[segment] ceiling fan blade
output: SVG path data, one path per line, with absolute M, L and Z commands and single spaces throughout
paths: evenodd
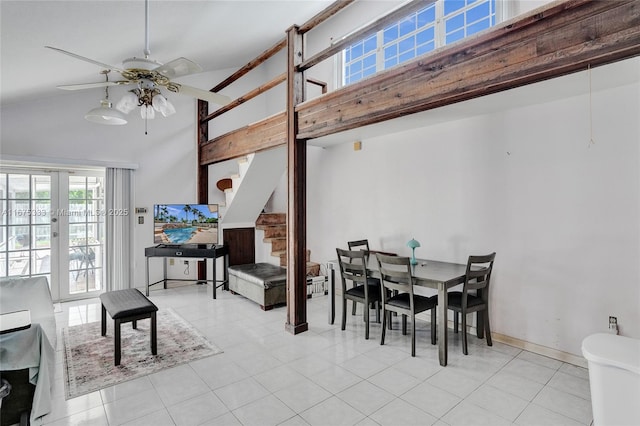
M 49 46 L 44 47 L 67 55 L 77 59 L 97 65 L 103 68 L 120 72 L 125 71 L 118 67 L 117 67 L 87 58 L 65 50 Z
M 125 80 L 127 81 L 114 81 L 91 83 L 82 84 L 64 85 L 60 85 L 56 87 L 64 90 L 81 90 L 95 88 L 110 86 L 125 85 L 129 84 L 133 84 L 136 82 Z
M 183 57 L 180 57 L 162 65 L 153 70 L 165 76 L 170 79 L 183 76 L 201 72 L 203 71 L 199 65 L 192 61 Z
M 230 103 L 231 99 L 227 96 L 216 93 L 172 82 L 171 85 L 176 87 L 178 93 L 194 97 L 203 100 L 215 103 L 221 105 L 225 105 Z

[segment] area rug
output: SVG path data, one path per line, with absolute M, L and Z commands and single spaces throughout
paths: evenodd
M 131 323 L 122 324 L 121 329 L 122 354 L 120 366 L 114 366 L 114 346 L 113 321 L 108 317 L 107 336 L 101 336 L 101 325 L 99 321 L 63 329 L 65 383 L 66 399 L 72 398 L 168 368 L 223 352 L 210 342 L 185 320 L 170 309 L 163 308 L 157 312 L 157 355 L 152 355 L 150 348 L 150 319 L 138 321 L 137 329 L 133 329 Z

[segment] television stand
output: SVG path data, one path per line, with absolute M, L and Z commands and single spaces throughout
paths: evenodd
M 190 244 L 180 245 L 160 244 L 155 246 L 145 248 L 146 266 L 146 296 L 149 296 L 149 287 L 162 282 L 165 290 L 167 287 L 167 258 L 174 258 L 178 257 L 187 258 L 196 258 L 204 260 L 213 258 L 212 279 L 196 280 L 198 284 L 211 282 L 213 285 L 213 299 L 216 299 L 217 287 L 223 286 L 223 289 L 228 289 L 228 281 L 229 251 L 228 246 L 224 245 L 206 244 Z M 149 259 L 152 257 L 163 257 L 163 279 L 150 284 L 149 280 Z M 216 269 L 216 258 L 224 257 L 223 280 L 217 280 Z M 193 280 L 177 279 L 174 281 L 195 281 Z

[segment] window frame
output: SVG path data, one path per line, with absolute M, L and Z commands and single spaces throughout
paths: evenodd
M 381 71 L 389 69 L 428 53 L 447 45 L 446 40 L 447 34 L 445 26 L 447 21 L 456 16 L 462 15 L 465 22 L 461 28 L 464 32 L 464 37 L 449 43 L 450 44 L 464 40 L 467 36 L 467 29 L 470 24 L 466 23 L 465 13 L 481 4 L 493 2 L 493 16 L 489 15 L 493 20 L 489 27 L 479 31 L 485 31 L 504 21 L 508 13 L 508 2 L 501 0 L 476 0 L 471 3 L 467 4 L 445 16 L 444 11 L 445 7 L 444 0 L 436 0 L 435 2 L 417 11 L 378 31 L 373 35 L 368 36 L 344 49 L 335 56 L 336 74 L 336 87 L 344 87 L 362 80 Z M 353 46 L 363 42 L 374 35 L 377 41 L 374 51 L 376 57 L 374 72 L 362 75 L 356 80 L 352 82 L 353 74 L 347 75 L 347 67 L 353 66 L 346 59 L 347 51 Z M 417 54 L 418 47 L 417 40 L 413 44 L 413 55 L 401 61 L 399 60 L 400 52 L 396 54 L 397 62 L 392 65 L 385 65 L 385 50 L 393 44 L 398 45 L 400 41 L 417 35 L 431 27 L 434 27 L 433 49 Z M 392 41 L 384 45 L 384 33 L 391 27 L 400 23 L 410 17 L 416 17 L 430 7 L 434 7 L 434 20 L 421 27 L 416 26 L 414 30 L 401 36 L 399 35 Z M 366 58 L 371 55 L 368 51 Z M 360 61 L 365 59 L 364 54 Z M 473 23 L 480 22 L 483 18 Z

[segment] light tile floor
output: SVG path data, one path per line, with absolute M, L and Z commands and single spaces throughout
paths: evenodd
M 285 331 L 286 308 L 278 308 L 265 312 L 252 302 L 227 292 L 218 292 L 218 300 L 211 299 L 211 286 L 190 285 L 172 289 L 151 291 L 151 300 L 161 308 L 171 307 L 223 350 L 222 354 L 196 361 L 66 401 L 64 397 L 62 338 L 58 338 L 53 411 L 43 419 L 46 425 L 369 425 L 589 425 L 592 421 L 588 370 L 498 343 L 489 348 L 484 341 L 470 335 L 469 356 L 462 355 L 460 334 L 449 333 L 449 366 L 439 367 L 437 347 L 430 344 L 428 323 L 418 321 L 416 358 L 410 357 L 410 336 L 402 336 L 397 318 L 395 330 L 388 332 L 384 347 L 379 344 L 380 324 L 372 324 L 370 341 L 364 340 L 364 324 L 360 316 L 348 316 L 346 331 L 341 331 L 338 317 L 335 325 L 329 325 L 327 319 L 327 297 L 319 296 L 308 300 L 309 331 L 293 336 Z M 99 299 L 61 303 L 62 312 L 57 313 L 58 333 L 64 327 L 100 320 Z

